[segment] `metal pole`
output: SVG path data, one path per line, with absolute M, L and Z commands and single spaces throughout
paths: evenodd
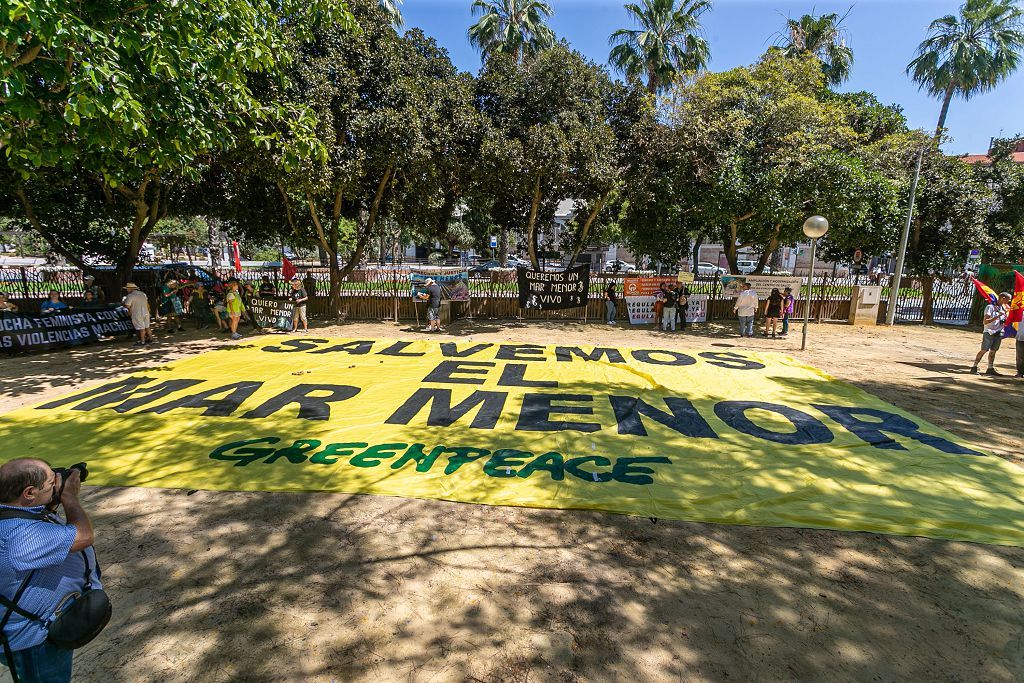
M 890 284 L 890 292 L 887 307 L 887 325 L 893 326 L 895 321 L 896 310 L 904 267 L 906 251 L 912 221 L 915 197 L 923 158 L 924 148 L 920 148 L 918 156 L 910 193 L 908 212 L 907 218 L 901 238 L 894 280 Z
M 816 251 L 816 239 L 812 237 L 811 244 L 811 250 L 810 269 L 808 279 L 807 297 L 805 303 L 805 317 L 803 326 L 802 337 L 801 350 L 805 350 L 806 346 L 812 296 L 814 271 Z

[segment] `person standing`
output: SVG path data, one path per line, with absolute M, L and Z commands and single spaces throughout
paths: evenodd
M 294 305 L 292 325 L 293 331 L 298 331 L 298 324 L 301 320 L 303 327 L 303 332 L 308 334 L 308 323 L 306 311 L 307 311 L 308 294 L 304 288 L 301 281 L 297 275 L 294 275 L 290 282 L 292 288 L 290 298 Z
M 666 331 L 671 327 L 671 331 L 676 331 L 676 313 L 677 295 L 674 286 L 668 286 L 665 291 L 662 318 L 662 329 Z
M 97 304 L 103 304 L 106 302 L 104 290 L 95 281 L 95 277 L 91 275 L 86 275 L 84 278 L 84 283 L 85 287 L 83 293 L 83 297 L 86 292 L 91 292 L 93 301 Z
M 22 683 L 69 683 L 72 677 L 73 650 L 59 648 L 48 641 L 48 622 L 72 594 L 102 587 L 93 547 L 94 533 L 92 524 L 80 502 L 80 472 L 73 468 L 65 481 L 43 460 L 31 458 L 16 458 L 0 466 L 0 571 L 0 593 L 19 608 L 17 612 L 6 607 L 2 611 L 3 660 Z M 64 506 L 66 523 L 52 511 L 55 500 Z
M 196 324 L 196 329 L 206 329 L 209 325 L 209 319 L 211 315 L 208 294 L 202 282 L 197 281 L 192 291 L 189 304 L 189 310 Z
M 441 291 L 440 287 L 433 278 L 427 278 L 425 282 L 425 291 L 419 293 L 419 298 L 427 302 L 427 326 L 423 331 L 432 332 L 436 332 L 443 331 L 440 319 Z
M 135 283 L 129 281 L 125 286 L 127 293 L 122 302 L 129 312 L 133 327 L 139 336 L 135 344 L 140 345 L 152 343 L 153 339 L 151 323 L 150 307 L 148 297 L 140 291 Z
M 677 316 L 680 320 L 681 330 L 685 332 L 687 328 L 687 316 L 690 292 L 687 286 L 676 286 L 677 296 L 677 304 L 676 306 Z
M 1024 378 L 1024 320 L 1018 326 L 1016 337 L 1016 373 L 1015 377 L 1020 378 Z
M 617 302 L 617 296 L 615 282 L 611 281 L 604 292 L 606 308 L 606 316 L 607 324 L 614 326 L 616 324 Z
M 241 293 L 239 291 L 239 281 L 233 277 L 227 281 L 227 292 L 225 296 L 225 308 L 229 317 L 229 327 L 231 334 L 231 339 L 236 340 L 241 339 L 242 335 L 237 332 L 238 328 L 239 320 L 246 310 Z
M 741 286 L 741 291 L 737 297 L 734 309 L 738 316 L 740 333 L 741 337 L 754 337 L 754 321 L 759 304 L 759 300 L 757 294 L 751 288 L 750 283 L 744 282 Z
M 765 319 L 764 336 L 769 337 L 769 328 L 771 331 L 771 338 L 776 338 L 776 333 L 778 320 L 782 315 L 783 296 L 777 288 L 773 288 L 770 293 L 765 305 Z
M 665 328 L 662 321 L 664 305 L 666 298 L 667 287 L 666 283 L 663 282 L 659 284 L 659 290 L 656 296 L 653 308 L 654 312 L 654 320 L 658 325 L 660 330 L 664 330 Z
M 181 300 L 178 293 L 178 283 L 173 274 L 169 274 L 161 288 L 161 292 L 158 307 L 158 313 L 165 316 L 165 324 L 167 333 L 172 334 L 177 331 L 182 329 L 180 318 L 183 308 Z M 172 320 L 174 326 L 172 330 Z
M 789 329 L 789 321 L 794 312 L 795 303 L 795 299 L 792 293 L 792 288 L 786 287 L 784 291 L 782 310 L 783 315 L 782 320 L 783 327 L 782 328 L 781 337 L 786 337 Z
M 988 354 L 988 368 L 985 374 L 992 375 L 1000 374 L 994 368 L 994 358 L 1001 344 L 1008 309 L 1008 305 L 1012 298 L 1009 293 L 1004 292 L 999 295 L 997 303 L 987 305 L 984 312 L 984 328 L 981 349 L 976 356 L 975 362 L 970 370 L 971 374 L 977 374 L 979 364 L 987 351 Z
M 271 280 L 269 276 L 263 275 L 258 290 L 259 295 L 262 297 L 272 297 L 276 296 L 277 290 L 275 285 Z

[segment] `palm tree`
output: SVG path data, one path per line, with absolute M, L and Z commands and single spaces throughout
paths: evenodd
M 829 86 L 838 86 L 848 79 L 853 62 L 853 54 L 851 48 L 846 45 L 845 31 L 842 27 L 842 21 L 846 18 L 834 13 L 817 16 L 810 14 L 804 15 L 798 20 L 788 19 L 782 47 L 784 54 L 790 58 L 806 54 L 813 54 L 821 61 L 822 69 Z
M 493 53 L 509 53 L 517 62 L 523 57 L 532 55 L 554 44 L 554 32 L 544 23 L 553 13 L 551 6 L 542 0 L 474 0 L 471 9 L 473 16 L 480 15 L 480 19 L 468 29 L 468 36 L 471 44 L 479 50 L 485 62 Z
M 960 16 L 948 15 L 937 19 L 930 24 L 928 37 L 918 46 L 916 58 L 908 65 L 907 72 L 919 86 L 933 96 L 942 98 L 942 105 L 935 134 L 936 140 L 941 136 L 952 97 L 957 94 L 965 100 L 992 89 L 1016 70 L 1024 45 L 1024 13 L 1014 0 L 968 0 L 960 7 Z
M 400 6 L 404 0 L 379 0 L 380 6 L 391 21 L 393 26 L 397 29 L 401 29 L 405 23 L 401 13 Z
M 699 16 L 711 8 L 711 0 L 642 0 L 642 4 L 628 4 L 624 7 L 640 29 L 619 29 L 609 37 L 609 43 L 614 46 L 609 55 L 610 63 L 631 78 L 645 78 L 647 90 L 653 94 L 670 85 L 680 72 L 705 69 L 709 60 L 709 45 L 699 34 L 700 27 Z

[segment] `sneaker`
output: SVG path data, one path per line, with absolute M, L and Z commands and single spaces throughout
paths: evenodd
M 978 367 L 976 366 L 972 366 L 970 370 L 970 374 L 978 374 Z
M 237 333 L 235 333 L 231 335 L 231 339 L 235 340 L 242 339 L 242 335 Z
M 990 368 L 984 373 L 987 375 L 993 375 L 997 376 L 1002 374 L 998 372 L 994 369 L 994 368 Z
M 141 346 L 144 345 L 144 342 L 140 340 L 136 340 L 133 345 L 137 346 Z

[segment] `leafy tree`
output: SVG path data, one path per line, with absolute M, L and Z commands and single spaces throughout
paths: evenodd
M 645 79 L 648 92 L 654 94 L 665 89 L 683 72 L 704 70 L 710 58 L 709 44 L 700 34 L 700 16 L 711 8 L 711 0 L 642 0 L 641 4 L 626 4 L 625 9 L 639 29 L 619 29 L 612 34 L 609 41 L 613 46 L 608 61 L 632 79 Z
M 907 66 L 907 72 L 920 87 L 930 95 L 943 98 L 935 134 L 936 140 L 941 136 L 951 100 L 955 94 L 966 100 L 992 89 L 1016 70 L 1024 47 L 1024 13 L 1014 0 L 966 0 L 958 15 L 947 15 L 932 22 L 929 27 L 929 36 L 918 46 L 916 58 Z
M 848 79 L 853 63 L 852 49 L 846 44 L 845 31 L 842 27 L 842 23 L 845 18 L 833 13 L 822 15 L 807 14 L 797 19 L 787 19 L 782 48 L 783 54 L 790 57 L 812 54 L 819 59 L 827 84 L 831 86 L 840 85 Z
M 987 215 L 986 241 L 984 245 L 984 252 L 987 260 L 1014 263 L 1024 263 L 1024 164 L 1013 162 L 1013 152 L 1019 148 L 1024 138 L 1011 139 L 999 139 L 994 141 L 989 153 L 992 162 L 991 166 L 975 166 L 977 179 L 993 190 L 994 198 L 992 209 Z
M 249 83 L 252 73 L 277 78 L 283 63 L 282 51 L 287 35 L 302 35 L 317 21 L 352 23 L 344 4 L 328 0 L 179 0 L 173 3 L 140 3 L 133 0 L 15 0 L 0 15 L 0 141 L 4 187 L 17 199 L 26 220 L 72 263 L 86 268 L 93 258 L 114 261 L 121 282 L 129 277 L 144 239 L 165 215 L 178 187 L 197 174 L 208 155 L 234 146 L 242 139 L 261 140 L 275 135 L 273 128 L 282 118 L 293 118 L 296 136 L 304 135 L 307 152 L 315 148 L 308 117 L 273 103 L 261 104 L 253 98 Z
M 469 29 L 467 34 L 471 44 L 480 51 L 485 62 L 494 54 L 507 54 L 516 62 L 526 57 L 535 55 L 555 43 L 554 33 L 546 23 L 553 13 L 551 6 L 543 0 L 474 0 L 471 9 L 473 16 L 481 16 Z
M 267 146 L 251 145 L 243 150 L 241 167 L 257 178 L 247 181 L 256 208 L 265 209 L 271 219 L 262 225 L 280 226 L 282 218 L 294 240 L 316 244 L 326 255 L 330 268 L 332 307 L 337 310 L 342 280 L 360 264 L 375 238 L 391 231 L 390 224 L 403 229 L 401 216 L 410 211 L 409 221 L 418 226 L 441 220 L 438 189 L 447 164 L 435 165 L 435 154 L 443 154 L 447 143 L 453 151 L 462 139 L 441 133 L 444 116 L 465 116 L 465 111 L 452 102 L 461 97 L 468 101 L 468 84 L 455 73 L 445 52 L 419 31 L 413 31 L 404 39 L 398 37 L 384 11 L 373 0 L 355 0 L 350 4 L 361 29 L 355 36 L 338 27 L 317 32 L 313 40 L 296 45 L 287 88 L 267 81 L 259 94 L 265 102 L 303 103 L 317 116 L 316 134 L 326 148 L 326 156 L 302 156 L 302 137 L 292 138 L 286 129 Z M 268 184 L 277 190 L 278 204 L 269 201 Z M 291 165 L 289 158 L 301 160 Z
M 478 101 L 489 122 L 482 142 L 481 181 L 491 193 L 491 217 L 503 232 L 522 233 L 531 262 L 538 267 L 539 227 L 552 224 L 558 201 L 571 197 L 597 215 L 614 184 L 615 135 L 608 121 L 608 101 L 611 85 L 605 72 L 562 43 L 542 52 L 524 65 L 499 54 L 487 62 L 478 81 Z
M 835 98 L 826 89 L 818 60 L 811 56 L 786 58 L 776 50 L 752 67 L 701 75 L 691 83 L 681 84 L 674 93 L 666 127 L 649 136 L 640 153 L 651 159 L 649 167 L 637 164 L 626 183 L 628 200 L 622 221 L 623 231 L 634 251 L 662 261 L 683 256 L 692 238 L 714 237 L 722 242 L 731 270 L 736 273 L 739 249 L 752 248 L 761 256 L 755 272 L 761 272 L 777 247 L 802 241 L 801 225 L 808 214 L 821 213 L 830 219 L 832 239 L 838 244 L 887 224 L 896 203 L 895 188 L 873 164 L 864 148 L 866 136 L 852 126 L 851 105 Z
M 381 8 L 390 19 L 393 26 L 397 29 L 401 29 L 404 25 L 404 19 L 401 13 L 400 7 L 403 3 L 403 0 L 379 0 Z

